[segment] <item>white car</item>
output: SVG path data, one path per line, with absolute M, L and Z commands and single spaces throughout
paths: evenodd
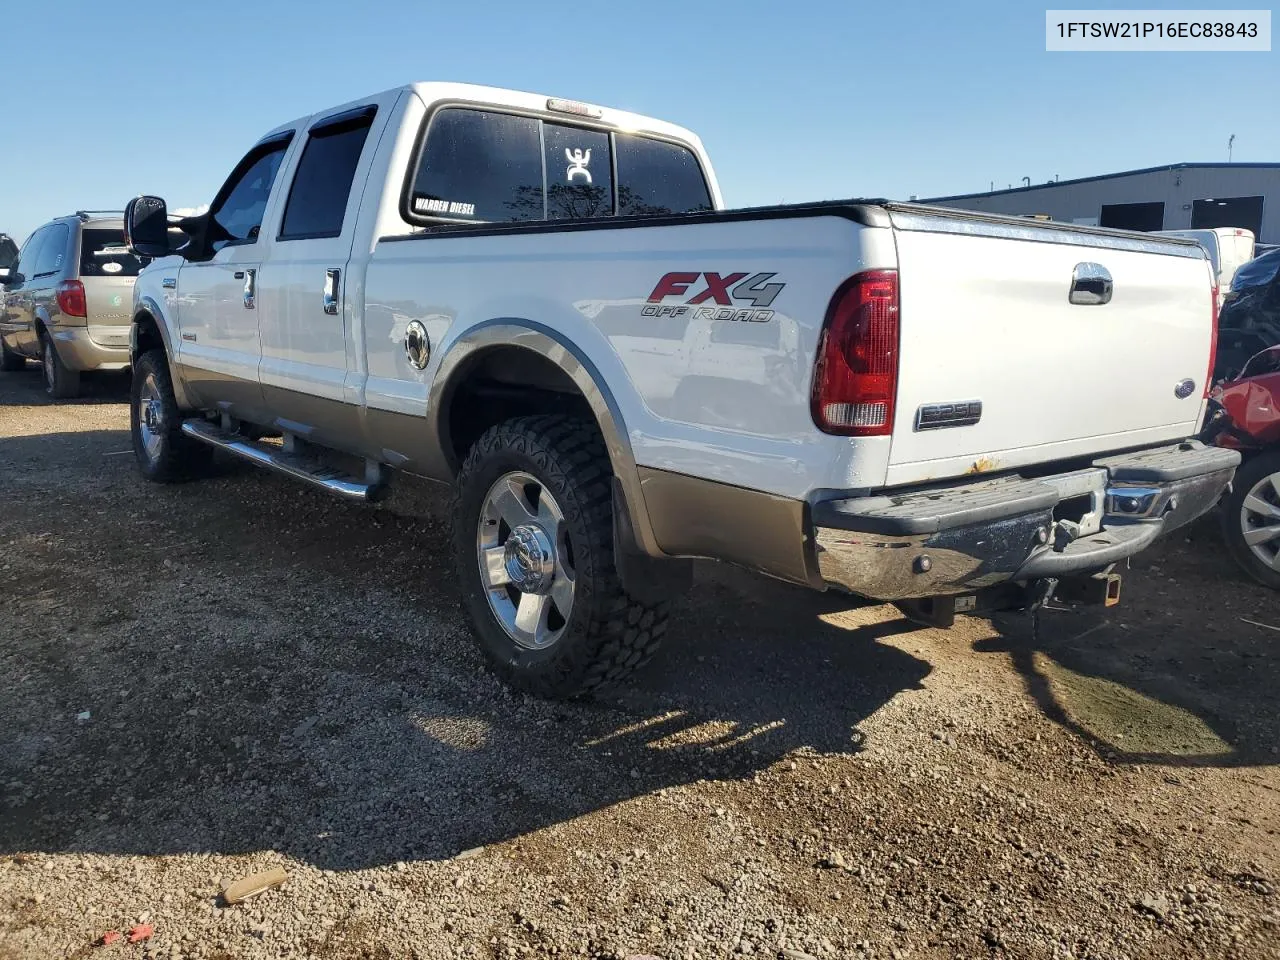
M 547 696 L 578 696 L 624 675 L 650 656 L 664 632 L 668 597 L 690 581 L 689 557 L 724 559 L 796 583 L 898 602 L 915 617 L 945 625 L 957 611 L 1028 607 L 1050 596 L 1113 602 L 1119 584 L 1110 567 L 1210 508 L 1227 486 L 1239 455 L 1190 441 L 1202 417 L 1214 338 L 1213 280 L 1202 248 L 1189 241 L 872 200 L 726 211 L 699 138 L 670 123 L 576 102 L 483 87 L 423 82 L 361 99 L 277 127 L 246 153 L 204 215 L 171 222 L 160 198 L 136 198 L 127 216 L 134 250 L 158 258 L 139 278 L 135 296 L 133 438 L 142 474 L 155 481 L 192 473 L 215 447 L 348 497 L 373 500 L 399 470 L 455 485 L 452 549 L 478 642 L 496 670 L 515 686 Z

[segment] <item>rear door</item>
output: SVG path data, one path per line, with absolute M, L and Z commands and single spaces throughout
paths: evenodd
M 25 331 L 24 351 L 31 355 L 39 355 L 39 330 L 42 318 L 54 323 L 60 311 L 57 302 L 57 289 L 60 281 L 71 274 L 68 261 L 72 253 L 72 227 L 64 221 L 55 221 L 44 228 L 45 235 L 32 268 L 33 272 L 23 283 L 27 293 L 31 322 Z
M 81 228 L 78 257 L 78 274 L 85 292 L 88 334 L 91 340 L 103 346 L 124 348 L 129 346 L 133 285 L 142 265 L 141 261 L 125 247 L 122 226 L 90 222 Z
M 376 103 L 355 105 L 314 121 L 307 131 L 291 175 L 281 217 L 268 223 L 275 232 L 270 260 L 262 267 L 259 284 L 262 349 L 260 376 L 267 408 L 296 433 L 341 444 L 360 434 L 358 391 L 354 386 L 348 397 L 347 373 L 354 368 L 354 351 L 349 349 L 349 313 L 345 306 L 347 272 L 361 197 L 383 123 Z
M 1093 233 L 1057 224 L 1036 225 L 894 213 L 901 288 L 899 377 L 889 476 L 891 484 L 997 470 L 1180 439 L 1195 434 L 1203 402 L 1212 329 L 1211 270 L 1199 247 L 1185 242 Z M 1071 303 L 1073 276 L 1091 264 L 1103 268 L 1113 280 L 1109 303 Z M 938 413 L 965 404 L 964 421 Z

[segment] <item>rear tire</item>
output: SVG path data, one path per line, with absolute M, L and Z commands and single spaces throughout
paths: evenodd
M 1247 461 L 1236 473 L 1231 494 L 1223 503 L 1221 516 L 1225 541 L 1233 560 L 1255 581 L 1276 590 L 1280 590 L 1280 450 L 1266 452 Z
M 668 603 L 642 604 L 625 593 L 614 563 L 611 470 L 604 444 L 593 424 L 562 416 L 534 416 L 507 421 L 488 430 L 475 442 L 460 471 L 452 513 L 455 557 L 463 600 L 478 645 L 492 668 L 510 687 L 542 697 L 564 699 L 583 697 L 615 684 L 646 662 L 656 650 L 667 628 Z
M 24 370 L 26 366 L 26 362 L 25 358 L 18 354 L 11 351 L 0 340 L 0 371 L 9 372 L 16 372 Z
M 46 393 L 53 399 L 71 399 L 80 395 L 80 373 L 65 366 L 58 353 L 52 338 L 43 330 L 40 335 L 42 364 Z
M 130 399 L 132 443 L 138 464 L 144 477 L 152 482 L 165 483 L 194 478 L 208 472 L 212 463 L 212 448 L 183 434 L 181 430 L 183 415 L 176 401 L 166 354 L 161 348 L 143 353 L 134 363 Z

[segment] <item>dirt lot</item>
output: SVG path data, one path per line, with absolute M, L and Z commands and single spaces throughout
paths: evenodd
M 160 488 L 139 481 L 129 451 L 124 380 L 94 379 L 89 399 L 51 406 L 34 370 L 0 378 L 0 959 L 64 957 L 730 957 L 1280 957 L 1280 633 L 1241 620 L 1280 626 L 1280 598 L 1242 581 L 1226 561 L 1211 523 L 1146 555 L 1126 577 L 1124 604 L 1109 614 L 1047 613 L 1036 641 L 1025 618 L 966 619 L 950 632 L 913 628 L 888 607 L 865 607 L 708 565 L 676 610 L 665 651 L 625 692 L 603 704 L 562 706 L 511 695 L 484 672 L 466 634 L 447 560 L 440 494 L 406 487 L 387 508 L 356 509 L 245 467 L 196 484 Z M 287 869 L 288 883 L 244 905 L 224 907 L 217 894 L 224 883 L 272 865 Z M 152 938 L 95 948 L 97 937 L 145 921 Z

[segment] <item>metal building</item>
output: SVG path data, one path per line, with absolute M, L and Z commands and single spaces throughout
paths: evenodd
M 988 192 L 932 198 L 921 202 L 945 206 L 1018 215 L 1044 215 L 1057 220 L 1137 230 L 1166 230 L 1211 227 L 1242 227 L 1253 231 L 1259 243 L 1280 243 L 1280 163 L 1182 163 L 1078 179 L 1057 181 Z

